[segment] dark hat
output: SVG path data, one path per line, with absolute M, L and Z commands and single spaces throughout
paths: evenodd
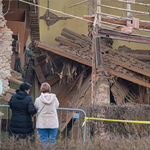
M 25 82 L 21 84 L 20 85 L 19 89 L 22 91 L 28 90 L 32 87 L 31 86 L 29 83 Z

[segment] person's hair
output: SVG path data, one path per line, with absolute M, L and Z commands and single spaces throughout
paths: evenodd
M 50 93 L 51 91 L 51 87 L 48 83 L 44 82 L 45 83 L 42 83 L 40 90 L 42 93 Z
M 31 86 L 29 83 L 25 82 L 21 84 L 20 85 L 19 89 L 22 91 L 28 90 L 32 87 Z

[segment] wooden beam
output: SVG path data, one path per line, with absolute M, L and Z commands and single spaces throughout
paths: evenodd
M 126 26 L 126 20 L 121 19 L 120 21 L 119 19 L 117 20 L 118 19 L 105 18 L 103 16 L 102 21 L 115 24 L 118 25 L 122 25 Z M 140 29 L 150 29 L 150 24 L 146 22 L 141 21 L 143 22 L 140 21 L 139 23 Z M 82 17 L 87 20 L 95 22 L 94 21 L 94 16 L 89 16 L 87 15 Z
M 89 39 L 82 39 L 82 38 L 78 36 L 77 37 L 75 33 L 75 35 L 71 33 L 65 31 L 67 30 L 63 29 L 61 33 L 61 35 L 69 39 L 71 39 L 75 41 L 76 43 L 76 41 L 80 41 L 80 43 L 86 43 L 90 45 L 92 44 L 91 40 L 90 42 Z
M 56 41 L 61 43 L 65 45 L 69 45 L 67 46 L 79 49 L 82 47 L 80 46 L 79 45 L 74 43 L 70 41 L 65 38 L 60 37 L 56 37 L 55 40 Z
M 70 59 L 86 65 L 88 66 L 92 66 L 91 62 L 78 57 L 70 53 L 67 53 L 61 50 L 61 48 L 55 45 L 56 46 L 48 44 L 41 42 L 35 42 L 37 43 L 36 46 L 43 49 L 54 53 L 59 55 Z
M 34 70 L 40 83 L 43 84 L 41 83 L 46 82 L 46 79 L 44 75 L 40 65 L 38 64 L 37 66 L 33 67 Z
M 83 36 L 72 31 L 65 28 L 62 30 L 76 37 L 85 41 L 90 41 L 88 42 L 92 43 L 91 39 L 85 36 Z
M 136 53 L 132 54 L 132 52 L 130 53 L 126 53 L 127 55 L 136 59 L 141 60 L 146 60 L 150 61 L 150 55 L 149 54 L 145 55 L 147 54 L 134 54 Z
M 56 77 L 52 79 L 48 81 L 47 82 L 52 86 L 53 85 L 60 80 L 60 77 Z
M 150 77 L 150 72 L 148 72 L 142 69 L 137 68 L 133 66 L 132 67 L 130 62 L 130 64 L 128 63 L 124 63 L 120 61 L 116 61 L 115 59 L 111 59 L 111 62 L 119 66 L 121 66 L 132 71 L 139 73 L 148 77 Z
M 146 36 L 142 36 L 131 34 L 129 37 L 129 34 L 127 34 L 111 30 L 106 29 L 102 29 L 98 32 L 100 32 L 100 36 L 104 38 L 107 38 L 111 39 L 109 38 L 116 39 L 126 41 L 134 42 L 139 43 L 150 44 L 150 38 Z
M 22 84 L 23 82 L 12 77 L 9 79 L 9 81 L 14 83 L 18 85 Z
M 145 87 L 150 88 L 150 84 L 145 82 L 133 77 L 131 77 L 127 75 L 125 75 L 121 73 L 119 73 L 113 70 L 105 69 L 109 72 L 108 73 L 116 76 L 124 79 L 132 82 Z

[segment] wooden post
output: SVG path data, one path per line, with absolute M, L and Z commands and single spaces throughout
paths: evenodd
M 101 0 L 97 0 L 97 13 L 94 20 L 93 27 L 93 33 L 92 48 L 92 75 L 91 84 L 92 88 L 91 93 L 91 103 L 93 104 L 95 102 L 96 88 L 96 62 L 95 55 L 95 51 L 96 41 L 97 43 L 95 35 L 99 34 L 98 33 L 97 28 L 96 30 L 98 24 L 98 27 L 102 26 L 101 25 L 101 18 L 100 14 L 101 12 L 101 8 L 100 3 L 101 5 Z

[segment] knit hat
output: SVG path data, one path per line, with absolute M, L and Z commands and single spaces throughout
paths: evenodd
M 21 84 L 20 85 L 19 89 L 22 91 L 28 90 L 32 87 L 31 86 L 29 83 L 25 82 Z

